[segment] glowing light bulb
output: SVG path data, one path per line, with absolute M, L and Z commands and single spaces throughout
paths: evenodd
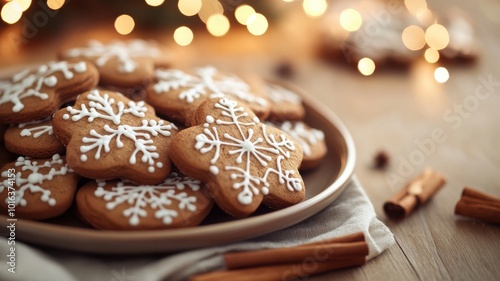
M 257 13 L 250 16 L 247 21 L 247 28 L 250 33 L 256 36 L 258 36 L 262 35 L 267 31 L 268 27 L 268 22 L 265 16 L 259 13 Z
M 114 25 L 116 30 L 119 34 L 126 35 L 130 33 L 131 33 L 135 26 L 135 24 L 134 20 L 130 15 L 124 14 L 117 17 Z
M 426 61 L 430 63 L 434 63 L 438 61 L 440 57 L 440 55 L 438 51 L 432 48 L 428 48 L 425 52 L 424 56 Z
M 369 58 L 365 57 L 366 58 L 362 58 L 358 63 L 358 69 L 360 73 L 366 76 L 369 76 L 373 74 L 375 70 L 375 64 L 373 60 Z
M 434 49 L 439 50 L 443 49 L 447 47 L 449 43 L 449 34 L 446 28 L 443 26 L 439 24 L 434 24 L 427 28 L 427 29 L 425 33 L 425 40 L 429 46 L 433 48 Z
M 238 22 L 243 25 L 246 25 L 248 20 L 250 16 L 254 15 L 256 13 L 254 9 L 251 6 L 247 5 L 241 5 L 235 9 L 235 16 Z
M 153 6 L 155 7 L 160 5 L 163 4 L 164 0 L 145 0 L 145 1 L 148 5 Z
M 306 14 L 311 17 L 318 17 L 324 14 L 326 10 L 328 5 L 326 1 L 327 0 L 304 0 L 303 4 L 303 8 Z
M 9 24 L 13 24 L 17 22 L 18 22 L 22 15 L 22 8 L 21 4 L 16 1 L 12 1 L 7 3 L 2 7 L 2 9 L 0 13 L 2 20 Z
M 361 26 L 363 22 L 361 14 L 356 10 L 354 9 L 347 9 L 343 11 L 342 11 L 339 18 L 340 24 L 346 31 L 352 32 L 358 30 Z
M 59 9 L 64 5 L 65 1 L 66 0 L 47 0 L 47 5 L 50 9 L 54 10 L 58 10 Z
M 191 16 L 195 15 L 199 12 L 202 7 L 202 1 L 200 0 L 179 0 L 178 4 L 178 8 L 181 13 L 186 16 Z
M 444 83 L 448 81 L 449 77 L 449 73 L 447 69 L 443 67 L 439 67 L 435 69 L 434 76 L 435 80 L 439 83 Z
M 209 17 L 206 24 L 208 31 L 213 35 L 217 37 L 220 37 L 225 35 L 228 31 L 230 27 L 230 25 L 229 21 L 225 15 L 221 14 L 216 14 Z
M 404 45 L 409 49 L 415 51 L 422 49 L 425 45 L 426 44 L 425 37 L 425 33 L 423 29 L 418 26 L 414 25 L 412 25 L 405 28 L 402 34 L 402 40 Z

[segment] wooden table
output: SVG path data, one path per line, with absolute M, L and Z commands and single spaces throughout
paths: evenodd
M 407 71 L 379 71 L 367 78 L 343 65 L 334 65 L 315 58 L 316 35 L 312 30 L 318 21 L 307 19 L 299 13 L 291 12 L 289 16 L 296 21 L 285 20 L 270 29 L 265 36 L 255 38 L 243 31 L 231 30 L 230 36 L 215 38 L 208 36 L 198 36 L 192 45 L 186 48 L 171 46 L 180 64 L 197 64 L 212 63 L 227 69 L 239 71 L 255 71 L 271 77 L 280 61 L 288 61 L 293 65 L 296 73 L 292 81 L 314 96 L 342 118 L 353 135 L 357 148 L 357 165 L 356 172 L 372 202 L 379 218 L 387 224 L 394 233 L 397 244 L 364 266 L 320 275 L 309 280 L 500 280 L 500 227 L 455 216 L 454 208 L 464 186 L 470 186 L 500 197 L 500 125 L 500 83 L 492 86 L 490 95 L 482 100 L 474 99 L 475 89 L 484 80 L 500 81 L 500 4 L 494 0 L 470 1 L 460 0 L 455 4 L 469 13 L 475 22 L 477 34 L 482 44 L 482 55 L 475 65 L 446 65 L 451 75 L 448 83 L 438 84 L 433 77 L 434 66 L 418 61 Z M 382 211 L 383 202 L 426 167 L 431 167 L 446 174 L 448 183 L 432 200 L 401 222 L 388 221 Z M 2 66 L 44 60 L 53 56 L 54 43 L 38 46 L 37 54 L 24 54 L 18 59 L 5 56 Z M 378 150 L 385 150 L 391 157 L 389 170 L 382 171 L 372 169 L 373 158 Z M 449 8 L 450 3 L 444 0 L 436 0 L 429 5 L 439 11 Z M 439 141 L 431 140 L 437 129 L 443 136 Z M 172 45 L 172 40 L 157 36 L 159 40 Z

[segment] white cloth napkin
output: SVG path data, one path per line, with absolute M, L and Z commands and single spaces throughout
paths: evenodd
M 232 250 L 249 250 L 290 246 L 341 236 L 362 231 L 365 235 L 370 251 L 368 259 L 376 257 L 395 242 L 392 234 L 388 228 L 377 219 L 372 205 L 355 176 L 352 181 L 337 200 L 322 211 L 314 216 L 294 226 L 247 241 L 220 246 L 189 251 L 167 256 L 104 256 L 81 254 L 73 252 L 30 246 L 16 241 L 17 259 L 17 266 L 15 275 L 7 271 L 6 256 L 8 246 L 4 237 L 0 245 L 2 269 L 0 273 L 0 280 L 20 280 L 81 281 L 88 280 L 97 281 L 101 280 L 110 281 L 136 281 L 184 280 L 194 274 L 223 268 L 223 253 Z

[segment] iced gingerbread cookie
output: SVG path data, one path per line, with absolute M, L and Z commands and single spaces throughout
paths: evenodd
M 98 229 L 117 230 L 132 230 L 163 229 L 185 227 L 198 225 L 209 213 L 214 201 L 206 195 L 203 184 L 198 180 L 183 176 L 172 172 L 163 182 L 157 185 L 138 185 L 125 181 L 94 181 L 86 184 L 78 190 L 76 202 L 79 214 L 88 223 Z
M 193 119 L 194 126 L 179 132 L 174 138 L 171 145 L 171 159 L 179 169 L 189 176 L 200 179 L 207 184 L 207 188 L 214 198 L 219 207 L 231 215 L 237 217 L 245 217 L 252 213 L 263 203 L 269 207 L 279 209 L 295 204 L 303 200 L 305 193 L 304 183 L 298 171 L 303 155 L 302 149 L 290 137 L 280 130 L 263 124 L 247 106 L 226 98 L 206 100 L 198 109 Z
M 244 81 L 236 76 L 222 73 L 212 66 L 206 66 L 193 69 L 192 73 L 187 73 L 181 70 L 175 69 L 157 69 L 155 72 L 155 83 L 147 87 L 147 102 L 153 106 L 158 113 L 189 126 L 198 106 L 204 101 L 210 98 L 221 98 L 225 97 L 234 99 L 240 102 L 245 102 L 255 113 L 259 118 L 266 119 L 270 112 L 270 106 L 267 100 L 257 90 L 252 88 Z
M 167 56 L 158 47 L 154 42 L 136 39 L 127 41 L 114 41 L 106 44 L 95 40 L 88 42 L 87 45 L 73 48 L 69 48 L 61 51 L 60 56 L 65 59 L 70 58 L 86 59 L 94 63 L 98 68 L 100 75 L 100 85 L 110 85 L 118 87 L 133 87 L 145 85 L 153 78 L 153 73 L 156 66 L 164 66 L 168 65 Z
M 305 115 L 305 110 L 302 104 L 302 100 L 300 96 L 291 89 L 285 87 L 274 83 L 266 82 L 265 89 L 269 100 L 271 104 L 271 113 L 269 117 L 270 120 L 280 121 L 287 120 L 302 120 Z
M 65 61 L 59 61 L 55 62 L 50 62 L 33 69 L 26 69 L 12 76 L 10 80 L 4 81 L 0 81 L 0 123 L 6 124 L 13 123 L 20 123 L 43 119 L 48 117 L 58 110 L 61 105 L 75 99 L 77 95 L 96 86 L 98 82 L 98 73 L 94 66 L 89 63 L 82 61 L 73 62 Z
M 51 118 L 41 120 L 27 123 L 23 123 L 11 126 L 5 133 L 5 145 L 8 150 L 17 154 L 35 158 L 45 158 L 50 157 L 55 154 L 65 154 L 65 147 L 54 134 L 51 121 Z
M 89 178 L 105 180 L 119 178 L 127 179 L 140 184 L 157 184 L 163 181 L 170 172 L 171 166 L 168 155 L 170 142 L 177 129 L 174 124 L 156 117 L 154 109 L 143 102 L 134 102 L 119 93 L 95 90 L 83 93 L 79 96 L 74 106 L 69 106 L 60 110 L 54 114 L 52 124 L 56 135 L 67 148 L 66 154 L 68 165 L 81 175 Z
M 285 132 L 301 145 L 304 155 L 302 163 L 300 167 L 301 170 L 305 170 L 314 168 L 319 165 L 321 161 L 325 156 L 327 152 L 327 146 L 326 146 L 324 133 L 320 130 L 312 128 L 305 123 L 300 121 L 296 122 L 286 121 L 280 124 L 274 123 L 267 123 L 278 128 Z
M 72 204 L 76 190 L 79 176 L 67 166 L 65 159 L 56 153 L 51 158 L 43 159 L 33 159 L 26 157 L 20 157 L 14 162 L 4 165 L 1 171 L 0 192 L 0 208 L 3 214 L 13 209 L 14 211 L 13 217 L 24 218 L 39 220 L 55 217 L 65 212 Z

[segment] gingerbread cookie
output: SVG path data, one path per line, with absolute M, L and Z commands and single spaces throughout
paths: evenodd
M 262 202 L 272 208 L 282 208 L 301 202 L 305 195 L 305 189 L 303 181 L 298 171 L 303 155 L 302 149 L 290 137 L 280 130 L 261 123 L 254 113 L 245 105 L 226 98 L 220 99 L 210 99 L 201 104 L 193 119 L 194 127 L 187 128 L 177 134 L 171 144 L 171 158 L 177 167 L 186 174 L 204 181 L 219 207 L 231 215 L 237 217 L 244 217 L 254 212 Z
M 170 171 L 171 166 L 168 155 L 170 141 L 177 130 L 174 124 L 156 117 L 154 109 L 143 102 L 134 102 L 119 93 L 106 91 L 92 90 L 79 96 L 74 106 L 69 106 L 55 113 L 52 122 L 55 134 L 67 148 L 66 154 L 68 165 L 78 173 L 86 177 L 105 180 L 119 178 L 127 179 L 140 184 L 157 184 L 163 181 Z
M 94 40 L 89 42 L 86 46 L 77 47 L 63 50 L 60 55 L 63 58 L 72 58 L 85 59 L 93 62 L 98 68 L 100 75 L 100 84 L 105 85 L 111 85 L 119 87 L 133 87 L 147 84 L 153 77 L 155 66 L 164 66 L 168 65 L 166 55 L 158 47 L 155 43 L 138 39 L 126 41 L 114 41 L 107 44 Z
M 266 93 L 268 94 L 268 98 L 271 103 L 271 113 L 269 117 L 270 120 L 302 120 L 305 115 L 305 110 L 302 104 L 302 100 L 300 96 L 291 89 L 280 85 L 268 82 L 265 86 Z
M 73 201 L 79 178 L 80 177 L 67 167 L 64 157 L 56 154 L 50 158 L 44 159 L 33 159 L 26 157 L 20 157 L 14 162 L 4 165 L 1 172 L 0 193 L 0 208 L 4 214 L 8 211 L 10 216 L 10 211 L 14 212 L 12 217 L 25 218 L 39 220 L 51 218 L 62 214 L 70 207 Z
M 34 70 L 26 69 L 16 74 L 8 81 L 0 81 L 0 123 L 20 123 L 47 118 L 57 111 L 62 104 L 75 99 L 77 95 L 96 86 L 98 81 L 98 73 L 94 66 L 86 62 L 80 61 L 76 62 L 60 61 L 43 64 Z
M 17 154 L 35 158 L 46 158 L 56 154 L 64 154 L 66 150 L 64 146 L 53 133 L 51 118 L 27 123 L 23 123 L 11 126 L 5 133 L 5 145 L 8 150 Z
M 137 185 L 124 181 L 95 181 L 87 183 L 78 191 L 76 201 L 79 213 L 86 222 L 99 229 L 118 230 L 136 230 L 178 228 L 198 225 L 209 213 L 214 201 L 205 194 L 204 185 L 198 180 L 183 176 L 172 172 L 160 185 Z
M 173 120 L 178 121 L 188 126 L 191 126 L 191 120 L 196 110 L 201 103 L 207 99 L 227 97 L 241 102 L 245 102 L 255 113 L 259 118 L 266 119 L 270 112 L 270 106 L 267 100 L 245 82 L 236 76 L 222 73 L 212 66 L 206 66 L 193 69 L 193 73 L 187 73 L 177 69 L 157 69 L 155 72 L 155 83 L 147 87 L 147 96 L 146 100 L 156 109 L 158 113 L 164 115 Z
M 300 167 L 301 170 L 305 170 L 314 168 L 320 164 L 321 160 L 325 157 L 327 150 L 324 133 L 320 130 L 312 128 L 302 121 L 296 122 L 286 121 L 280 124 L 274 123 L 267 123 L 272 126 L 275 126 L 285 132 L 301 145 L 304 155 L 302 163 Z

